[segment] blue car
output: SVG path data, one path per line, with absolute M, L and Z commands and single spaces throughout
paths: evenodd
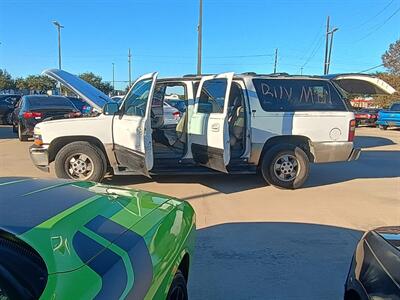
M 398 103 L 393 103 L 389 109 L 390 110 L 383 110 L 379 112 L 378 116 L 378 120 L 376 123 L 379 127 L 380 129 L 385 130 L 389 127 L 400 127 L 400 102 L 396 102 Z

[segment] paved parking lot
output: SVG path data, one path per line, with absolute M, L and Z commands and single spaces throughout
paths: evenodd
M 188 200 L 197 212 L 198 236 L 196 255 L 191 272 L 189 292 L 192 299 L 341 299 L 343 292 L 343 285 L 355 245 L 364 231 L 379 226 L 400 224 L 400 130 L 383 131 L 373 128 L 358 128 L 356 144 L 364 150 L 359 160 L 347 163 L 337 163 L 312 166 L 310 177 L 304 189 L 293 191 L 281 190 L 268 186 L 257 176 L 231 176 L 227 175 L 158 177 L 151 180 L 141 177 L 115 177 L 105 181 L 111 184 L 128 186 L 168 194 Z M 15 137 L 10 127 L 0 126 L 0 176 L 20 176 L 53 177 L 54 173 L 47 174 L 35 169 L 31 163 L 27 153 L 30 142 L 21 143 Z

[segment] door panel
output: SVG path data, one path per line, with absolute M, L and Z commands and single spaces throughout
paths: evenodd
M 155 85 L 158 73 L 151 73 L 140 77 L 134 84 L 121 105 L 120 109 L 122 114 L 114 116 L 113 127 L 114 150 L 119 166 L 144 175 L 149 176 L 149 171 L 153 166 L 152 132 L 151 123 L 151 104 L 154 92 Z
M 191 119 L 189 123 L 189 137 L 188 141 L 194 160 L 201 165 L 223 172 L 227 172 L 226 168 L 230 159 L 230 154 L 229 131 L 227 117 L 229 95 L 233 77 L 233 73 L 227 73 L 214 76 L 204 76 L 200 82 L 196 97 L 194 111 Z

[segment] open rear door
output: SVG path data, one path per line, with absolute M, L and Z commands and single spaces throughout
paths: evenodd
M 194 160 L 201 165 L 223 172 L 227 172 L 226 166 L 228 165 L 230 158 L 230 146 L 228 120 L 227 121 L 229 96 L 234 73 L 227 73 L 214 76 L 206 76 L 201 79 L 197 92 L 194 110 L 192 117 L 189 121 L 189 144 Z
M 379 78 L 371 75 L 363 74 L 337 74 L 333 75 L 323 76 L 333 81 L 341 88 L 348 93 L 353 94 L 375 95 L 376 94 L 392 94 L 396 92 L 396 90 L 386 82 Z
M 152 128 L 151 127 L 151 107 L 156 81 L 158 73 L 150 73 L 141 77 L 135 82 L 122 103 L 120 108 L 121 114 L 114 116 L 113 125 L 114 151 L 120 168 L 124 168 L 124 171 L 138 173 L 149 176 L 149 171 L 153 166 Z

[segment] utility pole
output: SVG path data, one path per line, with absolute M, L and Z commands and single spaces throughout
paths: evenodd
M 300 72 L 301 70 L 300 75 L 303 75 L 303 67 L 301 67 Z
M 278 53 L 278 48 L 276 48 L 275 53 L 274 69 L 274 73 L 278 72 L 277 71 L 277 67 Z
M 59 69 L 61 69 L 61 28 L 65 28 L 57 21 L 53 21 L 53 24 L 57 27 L 58 35 L 58 59 Z
M 131 50 L 129 47 L 128 54 L 128 74 L 129 88 L 131 85 Z
M 112 82 L 114 93 L 115 91 L 115 63 L 112 63 Z
M 330 26 L 330 18 L 328 15 L 327 19 L 326 36 L 325 54 L 324 63 L 324 75 L 328 74 L 327 73 L 328 54 L 328 47 L 329 39 L 328 41 L 329 36 Z
M 197 71 L 197 75 L 199 75 L 200 76 L 202 72 L 202 27 L 203 9 L 203 1 L 201 0 L 199 0 L 199 13 L 198 32 L 198 52 Z
M 333 37 L 334 33 L 339 29 L 337 28 L 335 28 L 331 31 L 330 32 L 331 36 L 330 41 L 329 52 L 328 56 L 327 69 L 326 73 L 329 74 L 329 70 L 331 62 L 331 57 L 333 41 Z

